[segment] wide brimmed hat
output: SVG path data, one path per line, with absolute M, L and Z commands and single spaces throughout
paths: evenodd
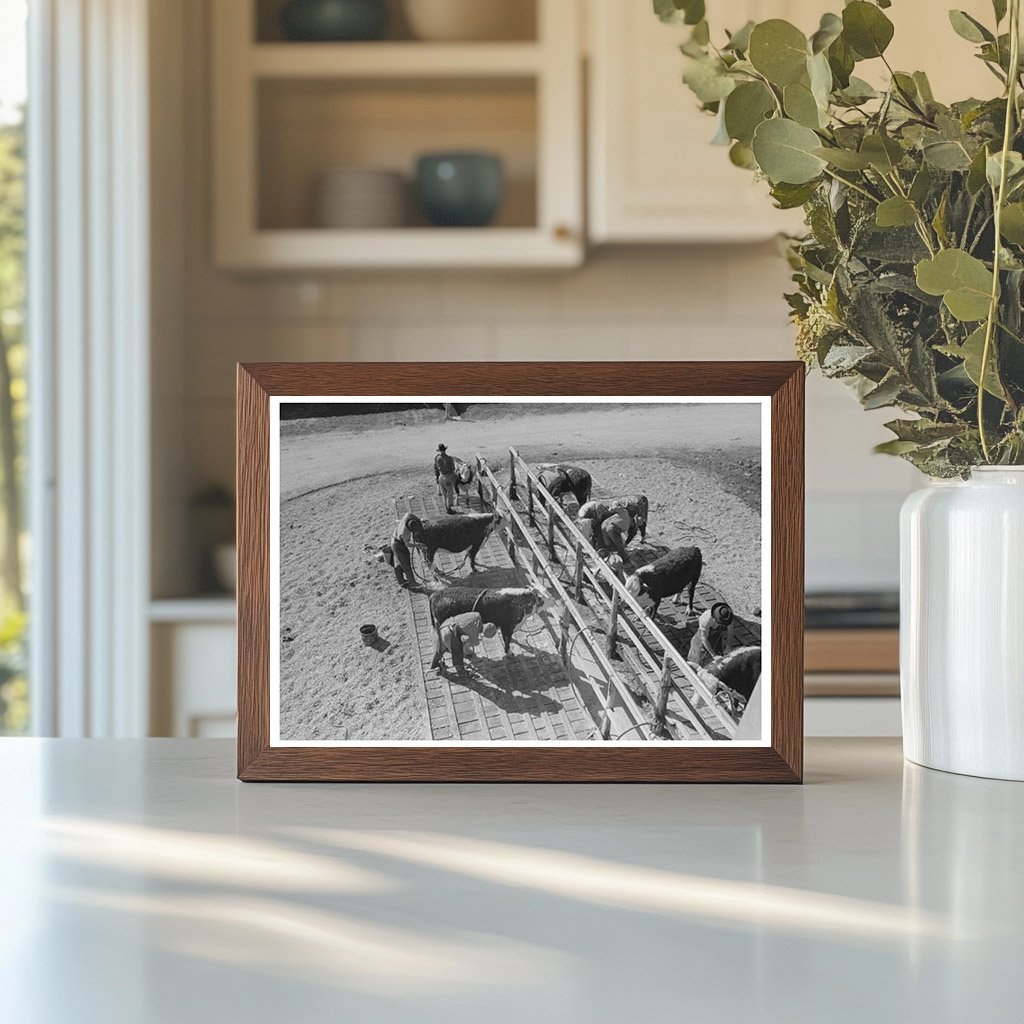
M 443 443 L 438 445 L 437 450 L 442 452 L 447 450 L 445 445 Z
M 734 613 L 730 606 L 723 602 L 718 602 L 713 605 L 711 609 L 711 617 L 717 622 L 722 625 L 727 625 L 733 621 L 734 617 Z

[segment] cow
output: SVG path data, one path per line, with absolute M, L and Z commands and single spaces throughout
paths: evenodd
M 761 675 L 761 648 L 757 646 L 744 646 L 736 649 L 710 662 L 699 674 L 712 691 L 713 695 L 735 716 L 739 716 L 745 708 Z
M 656 615 L 661 600 L 667 597 L 675 597 L 677 602 L 685 590 L 688 595 L 688 616 L 692 616 L 694 594 L 702 569 L 702 553 L 698 547 L 683 547 L 673 550 L 637 570 L 628 577 L 625 584 L 628 592 L 635 598 L 645 594 L 654 602 L 650 614 L 652 618 Z
M 576 498 L 578 506 L 582 506 L 590 500 L 592 488 L 592 479 L 589 472 L 581 468 L 567 465 L 546 464 L 539 467 L 538 479 L 548 492 L 562 505 L 562 498 L 569 493 Z
M 458 504 L 458 499 L 463 492 L 465 493 L 466 506 L 469 506 L 469 493 L 471 485 L 477 481 L 477 471 L 474 466 L 457 457 L 455 458 L 456 474 L 455 488 L 456 500 L 456 504 Z
M 510 656 L 510 645 L 514 630 L 528 616 L 549 611 L 556 605 L 557 600 L 541 588 L 481 588 L 454 586 L 433 593 L 429 600 L 431 620 L 437 632 L 447 619 L 470 612 L 478 612 L 483 623 L 493 623 L 501 632 L 506 656 Z
M 442 550 L 457 554 L 468 550 L 471 571 L 476 569 L 475 557 L 491 532 L 503 530 L 503 518 L 498 512 L 456 514 L 437 520 L 424 520 L 414 515 L 407 517 L 406 528 L 413 543 L 424 551 L 428 563 L 433 570 L 436 552 Z

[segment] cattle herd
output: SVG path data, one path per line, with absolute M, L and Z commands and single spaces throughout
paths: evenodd
M 461 673 L 463 645 L 453 624 L 469 621 L 470 633 L 489 623 L 501 634 L 506 656 L 510 656 L 514 630 L 530 615 L 542 615 L 557 608 L 557 596 L 543 586 L 485 588 L 450 582 L 451 572 L 443 582 L 434 560 L 441 550 L 463 558 L 455 573 L 468 562 L 470 573 L 477 570 L 476 558 L 488 537 L 496 533 L 506 545 L 510 543 L 509 524 L 499 509 L 495 488 L 483 466 L 450 457 L 442 444 L 435 457 L 434 473 L 438 496 L 447 513 L 431 520 L 410 512 L 399 518 L 390 542 L 377 550 L 376 559 L 391 566 L 399 586 L 429 590 L 429 608 L 438 643 L 435 665 L 442 665 L 445 651 L 452 651 L 452 630 L 460 654 L 452 659 Z M 686 602 L 688 619 L 694 616 L 694 595 L 705 562 L 699 546 L 680 546 L 633 570 L 627 546 L 637 538 L 646 545 L 650 504 L 645 494 L 592 499 L 592 475 L 582 467 L 560 464 L 542 464 L 536 478 L 564 510 L 569 498 L 575 502 L 575 525 L 635 599 L 651 602 L 647 614 L 654 620 L 663 601 Z M 698 616 L 687 657 L 723 706 L 739 718 L 761 675 L 761 647 L 739 644 L 734 639 L 734 611 L 724 602 L 717 602 Z M 470 488 L 475 485 L 485 512 L 468 511 Z M 418 574 L 412 553 L 420 553 L 423 569 Z M 457 506 L 464 499 L 468 510 L 462 513 Z M 479 639 L 462 633 L 462 641 Z M 435 590 L 438 582 L 448 584 Z

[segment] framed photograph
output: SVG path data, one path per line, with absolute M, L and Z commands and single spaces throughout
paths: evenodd
M 797 362 L 248 364 L 238 367 L 238 774 L 245 781 L 291 780 L 800 782 L 802 775 L 803 513 L 803 365 Z

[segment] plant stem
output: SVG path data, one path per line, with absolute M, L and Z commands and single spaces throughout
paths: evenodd
M 864 196 L 877 206 L 880 200 L 865 189 L 853 182 L 839 176 L 826 167 L 824 173 L 834 180 L 850 188 Z
M 978 387 L 978 415 L 979 435 L 986 462 L 991 463 L 992 457 L 984 421 L 984 403 L 986 376 L 991 353 L 994 330 L 998 315 L 1001 263 L 1001 233 L 1002 215 L 1006 194 L 1008 156 L 1010 151 L 1016 114 L 1016 94 L 1018 83 L 1020 38 L 1019 33 L 1020 0 L 1010 0 L 1009 21 L 1010 49 L 1010 71 L 1007 84 L 1006 109 L 998 190 L 995 197 L 993 274 L 988 318 L 986 324 Z
M 932 243 L 931 229 L 920 210 L 909 198 L 898 176 L 898 172 L 894 168 L 891 175 L 882 175 L 883 179 L 888 182 L 898 195 L 909 203 L 913 210 L 917 223 L 917 232 L 928 250 L 930 255 L 935 257 L 936 251 Z M 941 240 L 936 236 L 935 242 L 942 249 Z

